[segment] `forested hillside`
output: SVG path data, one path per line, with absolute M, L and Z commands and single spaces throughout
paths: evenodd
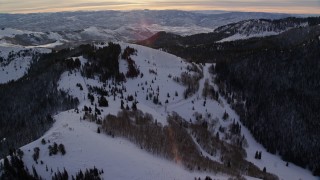
M 320 146 L 320 137 L 319 133 L 320 127 L 319 114 L 320 94 L 319 90 L 320 86 L 320 27 L 316 23 L 306 27 L 295 28 L 276 36 L 253 38 L 246 40 L 227 42 L 222 43 L 214 42 L 207 44 L 199 42 L 199 44 L 190 46 L 179 41 L 180 44 L 174 43 L 170 40 L 167 45 L 162 37 L 164 33 L 151 41 L 149 45 L 153 47 L 161 48 L 184 58 L 198 62 L 216 62 L 216 67 L 211 70 L 216 76 L 216 83 L 219 85 L 221 93 L 225 95 L 241 117 L 242 122 L 248 127 L 258 141 L 264 145 L 269 152 L 280 154 L 284 160 L 293 162 L 303 167 L 307 167 L 311 169 L 315 175 L 320 175 L 320 156 L 319 152 Z M 210 35 L 203 34 L 203 39 L 207 36 L 210 40 Z
M 66 49 L 60 51 L 47 54 L 39 55 L 39 57 L 35 57 L 27 75 L 16 81 L 12 81 L 6 84 L 0 85 L 0 118 L 0 156 L 3 157 L 8 154 L 9 150 L 12 151 L 22 145 L 32 141 L 41 136 L 53 123 L 53 115 L 57 112 L 77 107 L 78 99 L 70 96 L 65 92 L 58 89 L 58 82 L 60 77 L 63 72 L 75 69 L 79 69 L 81 65 L 79 59 L 73 60 L 71 57 L 82 55 L 93 61 L 84 65 L 84 74 L 91 77 L 95 73 L 100 72 L 102 79 L 113 77 L 119 78 L 119 68 L 118 59 L 121 52 L 120 46 L 112 44 L 104 48 L 98 49 L 90 45 L 83 45 L 72 50 Z
M 257 53 L 242 55 L 236 53 L 235 57 L 231 58 L 226 61 L 221 60 L 217 62 L 216 69 L 217 76 L 216 80 L 224 90 L 224 94 L 230 98 L 241 117 L 242 122 L 249 128 L 257 140 L 263 144 L 270 152 L 280 154 L 284 160 L 293 162 L 301 166 L 310 168 L 316 175 L 320 175 L 320 161 L 319 157 L 320 139 L 319 133 L 320 127 L 319 115 L 320 95 L 319 91 L 320 85 L 320 44 L 318 34 L 304 41 L 297 43 L 289 48 L 274 47 L 269 49 L 257 50 Z
M 35 59 L 29 70 L 28 75 L 16 81 L 12 81 L 7 84 L 0 85 L 0 109 L 0 139 L 2 140 L 0 144 L 0 155 L 3 156 L 7 154 L 9 149 L 13 149 L 33 140 L 43 134 L 50 126 L 53 122 L 51 115 L 60 110 L 64 110 L 73 107 L 77 104 L 77 100 L 70 97 L 64 92 L 57 90 L 57 82 L 62 72 L 67 68 L 63 58 L 72 53 L 68 51 L 61 51 L 61 52 L 43 55 Z

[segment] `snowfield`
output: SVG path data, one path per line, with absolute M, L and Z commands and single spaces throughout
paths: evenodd
M 166 160 L 153 156 L 126 140 L 121 138 L 112 138 L 103 134 L 97 134 L 97 125 L 86 121 L 80 121 L 81 115 L 75 113 L 71 109 L 70 111 L 61 113 L 55 116 L 56 122 L 52 128 L 41 138 L 48 140 L 52 143 L 56 142 L 57 144 L 64 143 L 67 152 L 65 156 L 59 155 L 49 156 L 48 145 L 42 145 L 40 139 L 21 148 L 25 152 L 24 159 L 28 167 L 34 165 L 40 175 L 46 179 L 51 179 L 52 175 L 51 170 L 52 168 L 55 172 L 58 168 L 61 172 L 65 168 L 69 174 L 76 174 L 80 169 L 83 170 L 94 167 L 104 170 L 103 179 L 125 180 L 124 179 L 180 179 L 194 179 L 194 177 L 199 177 L 204 178 L 206 174 L 194 172 L 190 172 L 175 164 Z M 32 156 L 34 147 L 40 147 L 40 158 L 44 163 L 43 165 L 34 163 Z M 220 179 L 227 179 L 227 176 L 215 175 Z M 46 171 L 46 164 L 49 170 L 50 171 Z
M 97 78 L 93 79 L 84 78 L 79 71 L 62 73 L 59 83 L 59 88 L 78 98 L 80 102 L 78 114 L 74 109 L 54 115 L 55 122 L 52 128 L 37 140 L 20 148 L 25 152 L 23 159 L 29 170 L 34 166 L 40 176 L 46 179 L 51 179 L 54 171 L 66 169 L 70 176 L 75 175 L 78 171 L 96 167 L 104 170 L 103 179 L 160 179 L 193 179 L 197 177 L 205 178 L 207 175 L 214 179 L 228 179 L 228 175 L 218 174 L 211 174 L 199 172 L 191 172 L 185 169 L 180 165 L 153 155 L 141 149 L 136 145 L 123 138 L 113 138 L 103 133 L 97 134 L 97 125 L 82 119 L 84 106 L 95 108 L 87 98 L 88 91 L 88 85 L 102 87 Z M 194 112 L 198 112 L 205 116 L 210 112 L 212 120 L 216 119 L 218 124 L 211 131 L 217 131 L 218 126 L 227 127 L 234 121 L 239 122 L 239 117 L 221 96 L 218 102 L 207 97 L 205 107 L 203 104 L 205 99 L 202 95 L 205 81 L 208 80 L 209 84 L 217 88 L 213 82 L 213 78 L 208 69 L 213 64 L 195 65 L 204 74 L 199 83 L 199 90 L 186 100 L 183 96 L 185 87 L 175 82 L 172 77 L 178 77 L 183 72 L 187 72 L 187 67 L 191 65 L 178 57 L 164 52 L 133 44 L 121 43 L 122 50 L 129 46 L 137 49 L 137 54 L 132 57 L 143 76 L 132 79 L 127 78 L 127 82 L 123 84 L 127 90 L 123 96 L 136 95 L 138 109 L 146 113 L 150 113 L 159 122 L 166 126 L 168 113 L 176 112 L 188 121 L 195 122 Z M 251 161 L 261 169 L 265 167 L 267 171 L 277 175 L 282 180 L 315 180 L 319 178 L 312 176 L 311 172 L 291 164 L 287 167 L 285 162 L 278 156 L 270 154 L 259 144 L 253 138 L 248 129 L 241 125 L 243 134 L 249 144 L 245 149 L 247 153 L 247 160 Z M 99 107 L 102 111 L 101 117 L 110 114 L 116 115 L 120 110 L 120 98 L 107 97 L 110 107 Z M 66 151 L 64 157 L 60 154 L 49 156 L 48 144 L 64 144 Z M 163 105 L 155 105 L 150 99 L 146 101 L 146 96 L 159 87 L 159 100 Z M 44 162 L 36 164 L 32 157 L 34 147 L 40 147 L 40 156 L 38 162 Z M 127 72 L 127 61 L 120 60 L 120 72 Z M 256 151 L 262 151 L 262 159 L 257 161 L 254 157 Z M 225 111 L 230 115 L 226 121 L 221 119 Z M 83 65 L 87 60 L 82 57 L 74 57 L 79 59 Z M 199 150 L 206 156 L 210 155 L 198 146 Z M 219 161 L 219 154 L 209 158 Z M 46 139 L 47 144 L 43 145 L 40 140 Z M 75 85 L 82 84 L 83 90 Z M 98 97 L 95 93 L 95 104 Z M 128 102 L 130 108 L 132 103 Z M 87 29 L 94 32 L 94 29 Z M 256 179 L 250 177 L 246 179 Z
M 256 34 L 252 34 L 248 35 L 240 34 L 238 33 L 223 39 L 217 42 L 223 43 L 221 42 L 226 42 L 239 40 L 243 40 L 252 38 L 257 37 L 264 37 L 268 36 L 277 35 L 281 33 L 279 32 L 267 31 L 265 32 Z

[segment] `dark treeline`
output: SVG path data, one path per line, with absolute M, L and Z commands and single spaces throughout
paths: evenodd
M 108 46 L 102 47 L 103 48 L 98 48 L 92 45 L 81 45 L 80 48 L 82 51 L 83 56 L 88 60 L 88 62 L 84 64 L 83 68 L 82 69 L 83 75 L 89 78 L 91 78 L 96 75 L 99 77 L 102 82 L 104 82 L 110 78 L 114 78 L 118 81 L 122 81 L 126 80 L 124 74 L 120 73 L 119 70 L 119 59 L 121 51 L 121 48 L 119 44 L 109 43 Z
M 3 163 L 0 163 L 0 179 L 5 180 L 37 180 L 42 178 L 40 177 L 39 177 L 36 171 L 33 166 L 33 173 L 31 174 L 28 169 L 29 168 L 25 167 L 24 163 L 21 159 L 21 158 L 15 155 L 14 155 L 9 158 L 5 157 Z

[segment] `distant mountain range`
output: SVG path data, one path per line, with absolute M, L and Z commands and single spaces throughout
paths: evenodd
M 154 11 L 144 10 L 142 11 L 130 11 L 126 12 L 120 11 L 75 12 L 48 13 L 32 14 L 0 14 L 0 45 L 44 46 L 49 47 L 69 43 L 92 41 L 134 41 L 147 39 L 156 33 L 162 31 L 173 33 L 183 36 L 196 34 L 213 32 L 217 28 L 224 25 L 250 19 L 258 19 L 262 18 L 273 19 L 278 19 L 291 16 L 287 14 L 255 13 L 231 12 L 208 13 L 202 12 L 192 12 L 171 10 L 161 11 Z

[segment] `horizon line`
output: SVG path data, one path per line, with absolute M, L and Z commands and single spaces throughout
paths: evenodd
M 127 9 L 100 9 L 96 10 L 92 9 L 86 9 L 82 10 L 80 9 L 72 11 L 72 10 L 52 11 L 37 11 L 33 12 L 29 11 L 21 12 L 0 12 L 0 14 L 20 15 L 37 14 L 47 14 L 62 13 L 66 13 L 85 12 L 94 12 L 113 11 L 123 12 L 138 11 L 175 11 L 194 12 L 198 13 L 205 12 L 212 12 L 212 14 L 215 14 L 214 11 L 218 11 L 215 13 L 219 14 L 230 13 L 238 13 L 236 12 L 243 13 L 257 13 L 276 14 L 296 15 L 307 15 L 320 16 L 320 12 L 318 13 L 311 12 L 307 13 L 282 12 L 264 11 L 255 11 L 235 10 L 231 10 L 211 9 L 203 9 L 195 10 L 175 9 Z

